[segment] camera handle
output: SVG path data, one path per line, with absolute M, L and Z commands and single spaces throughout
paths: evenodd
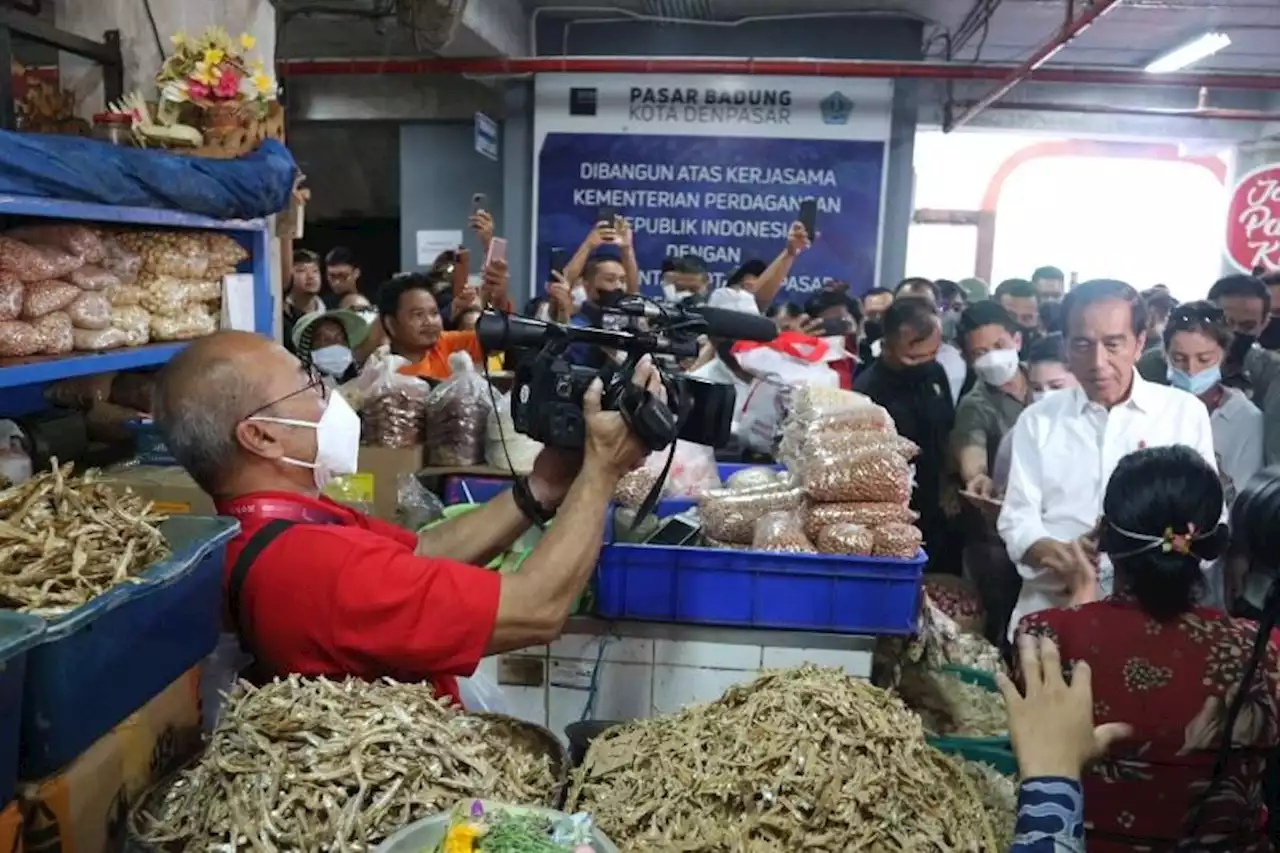
M 669 447 L 668 455 L 663 469 L 636 512 L 630 528 L 633 532 L 642 520 L 652 514 L 660 497 L 673 462 L 680 423 L 688 416 L 691 401 L 677 394 L 675 398 L 681 410 L 675 413 L 664 403 L 646 389 L 637 386 L 630 381 L 640 357 L 632 353 L 618 369 L 607 367 L 601 374 L 606 386 L 606 407 L 618 410 L 630 428 L 654 453 Z

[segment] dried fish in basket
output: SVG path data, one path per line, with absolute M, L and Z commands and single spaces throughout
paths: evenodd
M 556 807 L 569 765 L 564 750 L 549 732 L 500 715 L 466 715 L 436 699 L 430 685 L 291 677 L 256 688 L 243 683 L 228 699 L 219 723 L 201 759 L 144 796 L 129 817 L 129 831 L 138 847 L 163 851 L 251 848 L 262 851 L 366 851 L 402 827 L 452 807 L 460 799 L 475 798 Z
M 0 606 L 50 618 L 64 615 L 117 585 L 136 581 L 138 574 L 169 555 L 168 545 L 157 525 L 166 517 L 152 512 L 152 505 L 130 491 L 118 491 L 103 482 L 95 470 L 72 478 L 70 465 L 58 466 L 55 459 L 51 469 L 18 486 L 0 492 Z
M 920 714 L 928 734 L 969 737 L 1005 737 L 1008 733 L 1008 715 L 1001 695 L 980 685 L 969 683 L 952 671 L 931 668 L 919 665 L 904 666 L 897 689 L 908 707 Z
M 595 738 L 581 767 L 575 772 L 565 810 L 591 812 L 598 826 L 623 849 L 637 853 L 684 851 L 715 853 L 764 853 L 768 851 L 904 851 L 908 853 L 987 853 L 998 849 L 980 797 L 959 762 L 925 744 L 920 720 L 893 695 L 835 669 L 807 666 L 765 674 L 750 684 L 730 688 L 718 701 L 610 729 Z
M 1001 773 L 989 764 L 964 758 L 961 763 L 964 771 L 980 797 L 996 839 L 995 851 L 1006 851 L 1012 846 L 1017 814 L 1017 786 L 1014 779 Z

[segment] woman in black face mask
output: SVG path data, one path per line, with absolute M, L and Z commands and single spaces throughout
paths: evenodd
M 868 396 L 890 413 L 900 434 L 916 443 L 922 449 L 915 462 L 915 485 L 910 506 L 920 514 L 919 524 L 929 558 L 927 571 L 959 574 L 959 551 L 953 526 L 941 506 L 949 435 L 954 422 L 953 400 L 946 372 L 935 360 L 941 341 L 941 322 L 936 308 L 925 299 L 910 297 L 896 300 L 883 315 L 883 344 L 880 357 L 854 379 L 853 389 Z

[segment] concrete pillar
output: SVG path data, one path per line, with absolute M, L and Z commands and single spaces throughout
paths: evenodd
M 154 98 L 154 77 L 163 61 L 147 12 L 148 3 L 166 56 L 171 49 L 170 36 L 180 30 L 194 36 L 210 25 L 223 26 L 233 37 L 247 31 L 257 42 L 251 54 L 265 61 L 269 73 L 274 74 L 273 59 L 275 48 L 275 11 L 269 0 L 112 0 L 55 0 L 55 21 L 59 28 L 99 41 L 106 29 L 120 30 L 125 69 L 125 92 L 139 90 L 149 99 Z M 76 93 L 78 114 L 86 118 L 104 108 L 101 75 L 96 64 L 63 53 L 60 57 L 60 75 L 63 87 Z

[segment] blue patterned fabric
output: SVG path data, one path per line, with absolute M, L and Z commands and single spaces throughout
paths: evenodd
M 1008 853 L 1081 853 L 1085 850 L 1083 793 L 1079 781 L 1058 777 L 1040 777 L 1022 780 L 1019 788 L 1018 809 L 1014 842 Z

